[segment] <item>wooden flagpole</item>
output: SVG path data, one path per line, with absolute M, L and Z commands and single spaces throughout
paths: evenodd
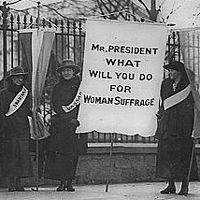
M 105 192 L 108 192 L 108 187 L 110 182 L 111 176 L 111 172 L 112 164 L 111 166 L 112 162 L 112 157 L 113 147 L 114 137 L 114 133 L 111 133 L 111 143 L 110 150 L 109 159 L 109 163 L 108 174 L 106 182 L 106 188 Z
M 37 165 L 36 170 L 36 191 L 39 191 L 39 185 L 38 187 L 39 183 L 39 141 L 37 137 L 36 140 L 36 167 Z M 39 28 L 40 12 L 40 3 L 38 0 L 37 5 L 38 10 L 37 23 L 37 28 L 39 32 Z M 34 111 L 37 112 L 37 110 Z M 38 131 L 37 128 L 36 130 Z M 35 116 L 36 118 L 36 115 Z
M 192 148 L 190 162 L 188 172 L 186 186 L 187 184 L 187 188 L 189 185 L 190 177 L 191 173 L 193 160 L 195 149 L 195 141 L 196 143 L 195 139 L 192 139 Z
M 36 155 L 35 153 L 36 157 L 36 184 L 35 189 L 33 186 L 32 189 L 33 191 L 37 191 L 39 190 L 38 187 L 39 189 L 38 184 L 39 180 L 38 179 L 38 174 L 39 166 L 38 168 L 39 158 L 38 160 L 39 154 L 39 145 L 38 141 L 39 141 L 37 137 L 38 129 L 37 130 L 36 117 L 36 112 L 38 111 L 34 110 L 33 111 L 33 127 L 34 127 L 33 129 L 36 136 L 36 140 L 35 138 L 36 144 Z
M 34 109 L 33 112 L 34 112 L 33 114 L 34 118 L 34 122 L 36 138 L 36 187 L 31 189 L 34 191 L 39 191 L 39 141 L 37 137 L 38 133 L 37 135 L 38 131 L 36 121 L 36 114 L 37 110 Z M 38 3 L 37 7 L 38 9 L 37 24 L 37 28 L 39 31 L 39 27 L 40 13 L 40 3 L 38 0 L 37 5 Z

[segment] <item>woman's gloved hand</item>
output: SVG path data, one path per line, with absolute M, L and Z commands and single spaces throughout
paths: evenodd
M 71 125 L 76 128 L 76 127 L 80 126 L 80 122 L 76 119 L 71 119 Z

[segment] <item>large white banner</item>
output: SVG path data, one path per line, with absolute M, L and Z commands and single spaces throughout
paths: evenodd
M 159 24 L 153 24 L 126 22 L 111 21 L 87 20 L 86 25 L 86 38 L 84 55 L 83 76 L 81 86 L 82 96 L 79 114 L 80 127 L 76 130 L 79 133 L 89 132 L 95 130 L 104 133 L 121 133 L 129 135 L 139 134 L 145 136 L 149 136 L 155 134 L 156 124 L 156 114 L 158 110 L 160 87 L 162 79 L 163 69 L 162 67 L 163 63 L 167 38 L 167 30 L 166 26 Z

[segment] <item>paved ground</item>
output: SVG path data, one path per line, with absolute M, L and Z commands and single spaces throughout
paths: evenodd
M 0 200 L 185 200 L 183 199 L 192 200 L 200 200 L 200 182 L 194 182 L 190 183 L 190 189 L 189 193 L 187 197 L 183 196 L 180 196 L 176 194 L 162 195 L 158 192 L 162 189 L 167 185 L 163 182 L 157 183 L 143 183 L 121 184 L 117 184 L 109 185 L 108 192 L 105 192 L 105 185 L 98 185 L 76 186 L 76 192 L 72 193 L 68 192 L 56 192 L 54 187 L 40 186 L 38 192 L 31 191 L 31 188 L 26 188 L 26 192 L 7 192 L 7 188 L 0 189 Z M 180 183 L 177 183 L 177 189 L 179 192 Z

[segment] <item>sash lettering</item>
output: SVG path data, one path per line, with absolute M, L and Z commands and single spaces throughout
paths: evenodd
M 7 116 L 9 116 L 16 112 L 21 106 L 25 100 L 28 94 L 28 89 L 27 89 L 23 86 L 22 90 L 17 94 L 10 104 L 8 112 L 4 115 Z
M 81 91 L 80 91 L 78 92 L 77 93 L 77 94 L 75 98 L 72 103 L 67 106 L 62 106 L 62 108 L 65 112 L 69 112 L 75 108 L 76 106 L 80 104 L 81 95 Z
M 189 94 L 190 94 L 191 90 L 191 88 L 189 84 L 188 86 L 179 92 L 171 96 L 164 100 L 163 104 L 164 106 L 164 110 L 165 110 L 179 103 L 185 99 L 186 99 Z

